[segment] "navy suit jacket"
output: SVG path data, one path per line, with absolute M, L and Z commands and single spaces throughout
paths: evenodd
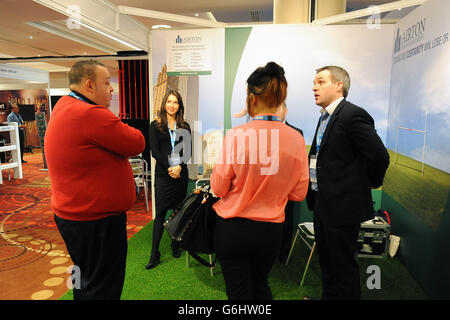
M 375 130 L 373 118 L 363 109 L 343 99 L 336 108 L 331 116 L 321 142 L 316 167 L 318 186 L 318 192 L 314 191 L 309 188 L 307 198 L 308 208 L 313 211 L 317 210 L 323 223 L 333 226 L 340 226 L 357 224 L 372 218 L 374 213 L 371 187 L 376 188 L 382 185 L 385 173 L 389 165 L 389 154 Z M 317 129 L 310 149 L 309 158 L 316 153 L 316 142 Z
M 303 131 L 300 129 L 290 124 L 286 121 L 285 124 L 299 132 L 303 137 Z

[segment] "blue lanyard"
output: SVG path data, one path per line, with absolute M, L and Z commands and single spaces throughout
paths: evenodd
M 321 122 L 319 128 L 318 135 L 316 143 L 316 155 L 319 153 L 320 145 L 330 117 L 327 111 L 326 114 L 323 116 L 321 116 Z
M 274 121 L 278 121 L 282 122 L 282 121 L 279 117 L 270 115 L 266 115 L 264 116 L 256 116 L 252 119 L 255 120 L 259 120 Z
M 79 100 L 86 102 L 90 104 L 92 104 L 92 102 L 91 101 L 87 101 L 86 98 L 85 98 L 81 96 L 80 96 L 74 92 L 72 90 L 69 94 L 69 96 L 70 96 Z
M 168 124 L 168 129 L 170 136 L 172 148 L 172 150 L 174 149 L 176 138 L 176 134 L 175 130 L 176 130 L 176 122 L 173 130 L 170 129 L 169 122 Z

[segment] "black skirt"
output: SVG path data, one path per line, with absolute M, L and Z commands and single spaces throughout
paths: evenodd
M 180 179 L 173 179 L 167 174 L 162 175 L 155 173 L 155 197 L 156 202 L 155 204 L 156 212 L 165 211 L 176 208 L 182 201 L 186 196 L 188 184 L 188 174 L 182 174 Z

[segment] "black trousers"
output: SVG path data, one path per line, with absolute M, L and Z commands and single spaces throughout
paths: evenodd
M 267 278 L 279 251 L 281 242 L 282 224 L 278 223 L 260 222 L 240 218 L 224 219 L 217 216 L 214 239 L 216 256 L 221 266 L 225 281 L 226 287 L 226 293 L 229 300 L 272 300 L 273 298 L 271 290 L 268 284 Z
M 314 212 L 314 229 L 317 252 L 322 273 L 322 299 L 360 299 L 361 294 L 360 285 L 360 278 L 359 267 L 356 259 L 357 247 L 357 242 L 360 228 L 360 224 L 336 227 L 325 225 L 320 217 L 320 213 L 317 208 Z
M 24 152 L 24 148 L 25 138 L 24 129 L 19 129 L 19 136 L 20 144 L 21 158 L 22 162 L 24 160 L 23 158 Z
M 74 300 L 119 300 L 121 295 L 125 276 L 127 249 L 126 213 L 116 215 L 112 215 L 103 219 L 91 221 L 73 221 L 60 218 L 55 215 L 55 221 L 57 225 L 72 260 L 76 267 L 72 273 L 72 279 L 75 285 L 73 289 Z

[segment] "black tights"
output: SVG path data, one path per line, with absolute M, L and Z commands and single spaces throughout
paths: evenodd
M 155 181 L 155 204 L 156 208 L 155 217 L 153 228 L 152 247 L 151 259 L 156 259 L 159 255 L 159 245 L 163 235 L 164 229 L 164 223 L 168 210 L 176 208 L 182 202 L 186 195 L 188 182 L 187 176 L 183 177 L 180 179 L 174 180 L 167 175 L 167 177 L 163 176 L 156 176 Z M 178 247 L 178 242 L 172 241 L 172 250 L 176 250 Z
M 159 245 L 163 235 L 164 229 L 164 225 L 165 218 L 168 210 L 167 208 L 163 208 L 161 209 L 157 209 L 155 218 L 153 228 L 152 247 L 151 258 L 155 259 L 158 256 L 156 256 L 159 252 Z M 173 241 L 171 245 L 173 249 L 177 248 L 177 242 Z

